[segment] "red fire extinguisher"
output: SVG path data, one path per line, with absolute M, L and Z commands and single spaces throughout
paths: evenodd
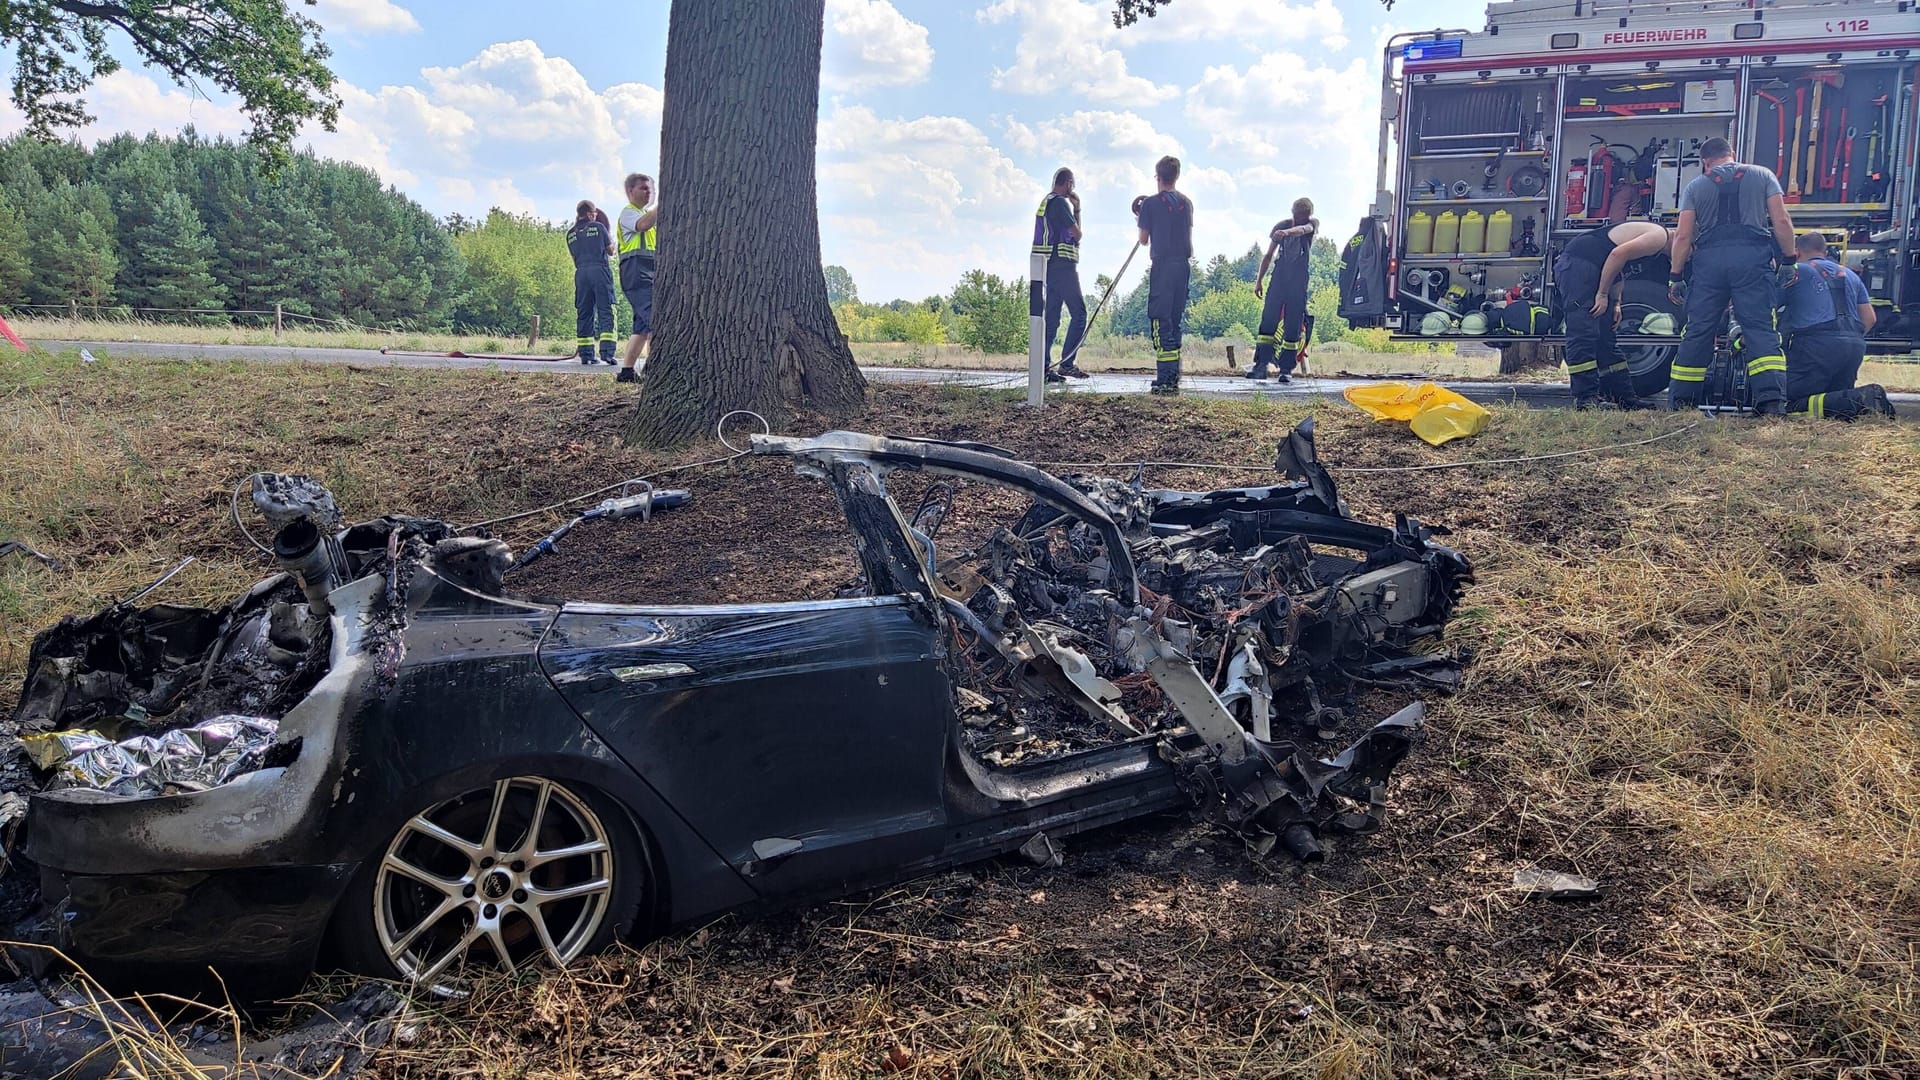
M 1576 160 L 1569 165 L 1566 188 L 1563 202 L 1564 216 L 1569 219 L 1584 216 L 1585 204 L 1587 163 L 1583 160 Z

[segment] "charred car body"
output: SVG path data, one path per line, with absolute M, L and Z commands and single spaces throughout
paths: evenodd
M 1331 758 L 1308 749 L 1365 687 L 1457 682 L 1457 662 L 1431 649 L 1472 571 L 1415 520 L 1384 528 L 1352 520 L 1314 456 L 1310 420 L 1280 446 L 1285 484 L 1194 493 L 1049 474 L 986 447 L 835 432 L 809 439 L 757 436 L 753 454 L 788 459 L 832 489 L 855 537 L 861 577 L 832 600 L 739 606 L 628 606 L 519 599 L 503 586 L 507 547 L 424 519 L 390 517 L 340 530 L 327 498 L 257 488 L 285 571 L 224 610 L 121 606 L 61 624 L 36 640 L 16 721 L 49 770 L 27 816 L 25 851 L 42 875 L 42 935 L 115 985 L 152 985 L 211 968 L 249 997 L 278 992 L 322 962 L 453 989 L 467 965 L 565 964 L 623 933 L 643 934 L 716 914 L 836 894 L 1019 848 L 1047 858 L 1054 837 L 1187 805 L 1267 850 L 1318 860 L 1330 835 L 1378 827 L 1388 775 L 1421 725 L 1418 703 L 1390 715 Z M 967 551 L 941 551 L 944 482 L 978 482 L 1017 492 L 1030 508 Z M 76 766 L 86 752 L 164 753 L 139 739 L 242 718 L 256 724 L 180 767 Z M 1101 734 L 1047 753 L 1019 753 L 1053 723 Z M 929 487 L 911 518 L 888 495 L 888 476 L 907 471 Z

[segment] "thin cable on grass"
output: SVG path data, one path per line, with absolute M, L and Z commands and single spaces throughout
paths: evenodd
M 1695 421 L 1685 427 L 1641 440 L 1539 455 L 1390 467 L 1366 467 L 1330 466 L 1333 470 L 1344 473 L 1394 473 L 1426 471 L 1537 462 L 1639 447 L 1663 441 L 1699 427 L 1705 421 Z M 1118 461 L 1084 462 L 1026 461 L 1028 465 L 1051 468 L 1115 468 L 1124 466 L 1138 468 L 1173 468 L 1234 471 L 1272 471 L 1273 465 L 1170 461 Z
M 239 499 L 241 490 L 251 485 L 254 479 L 262 474 L 256 472 L 245 476 L 233 489 L 230 502 L 231 514 L 233 522 L 244 538 L 257 549 L 266 554 L 273 555 L 272 549 L 258 540 L 250 531 L 244 523 L 241 516 Z
M 535 516 L 568 507 L 609 491 L 620 489 L 658 477 L 702 467 L 730 462 L 751 453 L 751 449 L 737 447 L 726 438 L 724 431 L 727 421 L 736 416 L 750 417 L 759 421 L 762 429 L 761 434 L 770 434 L 771 429 L 768 421 L 758 413 L 743 409 L 731 411 L 722 416 L 716 425 L 716 438 L 732 452 L 728 456 L 711 458 L 670 467 L 612 483 L 540 508 L 478 522 L 462 527 L 459 531 L 464 533 L 485 527 Z

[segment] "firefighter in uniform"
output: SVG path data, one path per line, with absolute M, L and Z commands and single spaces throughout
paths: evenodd
M 595 345 L 597 340 L 600 362 L 615 364 L 614 304 L 614 283 L 609 260 L 616 252 L 611 225 L 606 216 L 588 199 L 577 204 L 575 221 L 566 236 L 575 271 L 576 351 L 580 364 L 595 363 Z
M 1871 411 L 1892 417 L 1895 411 L 1883 387 L 1874 384 L 1856 388 L 1854 384 L 1865 355 L 1865 336 L 1877 321 L 1864 282 L 1852 271 L 1827 258 L 1826 242 L 1819 234 L 1808 232 L 1798 237 L 1799 278 L 1784 294 L 1784 313 L 1788 334 L 1785 392 L 1788 412 L 1850 421 Z
M 1621 298 L 1629 265 L 1639 269 L 1669 251 L 1669 232 L 1656 223 L 1640 221 L 1589 230 L 1570 242 L 1554 264 L 1554 279 L 1566 320 L 1565 354 L 1576 409 L 1590 409 L 1603 402 L 1626 409 L 1651 408 L 1652 404 L 1634 396 L 1628 364 L 1620 350 L 1615 335 L 1622 313 Z
M 1320 228 L 1310 199 L 1300 198 L 1293 203 L 1291 218 L 1275 225 L 1270 234 L 1270 244 L 1255 279 L 1255 296 L 1265 300 L 1257 336 L 1254 362 L 1245 378 L 1264 381 L 1278 349 L 1278 381 L 1288 383 L 1303 348 L 1308 303 L 1310 251 Z M 1273 268 L 1270 284 L 1268 277 L 1269 265 Z
M 653 178 L 635 172 L 626 178 L 624 186 L 629 202 L 618 218 L 619 285 L 632 310 L 632 333 L 628 341 L 616 382 L 637 382 L 636 363 L 651 339 L 654 283 L 658 243 L 657 232 L 658 208 L 650 205 L 654 197 Z
M 1775 316 L 1777 290 L 1791 286 L 1797 273 L 1793 226 L 1779 181 L 1769 169 L 1735 162 L 1727 140 L 1715 137 L 1703 143 L 1699 153 L 1704 174 L 1692 180 L 1681 193 L 1679 219 L 1672 250 L 1669 295 L 1673 303 L 1686 305 L 1686 332 L 1671 370 L 1669 408 L 1689 408 L 1700 403 L 1716 336 L 1722 326 L 1729 301 L 1747 344 L 1746 372 L 1756 413 L 1781 416 L 1785 410 L 1783 386 L 1786 363 Z
M 1181 166 L 1178 159 L 1167 155 L 1156 164 L 1157 194 L 1136 199 L 1134 206 L 1139 228 L 1139 243 L 1149 246 L 1150 260 L 1147 312 L 1156 350 L 1156 377 L 1149 392 L 1160 394 L 1180 393 L 1182 325 L 1189 296 L 1194 208 L 1191 201 L 1175 189 Z
M 1050 383 L 1089 376 L 1074 363 L 1087 330 L 1087 310 L 1077 271 L 1081 233 L 1079 200 L 1074 191 L 1075 178 L 1071 170 L 1063 167 L 1055 172 L 1052 190 L 1044 197 L 1036 213 L 1032 252 L 1046 256 L 1044 333 L 1045 337 L 1046 381 Z M 1057 370 L 1053 364 L 1051 350 L 1060 325 L 1063 307 L 1071 318 Z

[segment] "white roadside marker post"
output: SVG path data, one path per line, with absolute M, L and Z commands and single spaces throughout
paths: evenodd
M 1046 256 L 1037 252 L 1030 255 L 1029 288 L 1029 379 L 1027 404 L 1036 408 L 1043 407 L 1045 391 L 1045 331 L 1044 327 Z

